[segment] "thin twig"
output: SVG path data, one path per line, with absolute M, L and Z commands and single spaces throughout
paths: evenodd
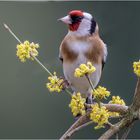
M 72 94 L 68 89 L 64 89 L 64 91 L 66 91 L 71 97 L 72 95 Z
M 94 87 L 92 82 L 89 76 L 87 74 L 85 75 L 92 89 L 93 91 L 94 89 Z M 97 98 L 96 97 L 97 104 L 98 102 L 99 107 L 101 107 L 101 103 L 99 99 Z
M 31 54 L 34 59 L 46 72 L 51 76 L 53 76 L 53 74 L 40 62 L 40 60 Z
M 131 106 L 131 110 L 132 109 L 135 111 L 140 109 L 140 78 L 138 78 L 137 84 L 135 90 L 133 101 Z
M 12 37 L 13 35 L 15 39 L 21 44 L 22 42 L 20 40 L 15 34 L 8 26 L 8 25 L 4 23 L 5 24 L 3 24 L 6 29 L 12 34 Z
M 93 91 L 94 89 L 94 87 L 92 82 L 87 74 L 85 75 L 92 89 Z
M 50 75 L 53 76 L 53 75 L 40 61 L 40 60 L 33 55 L 32 56 L 32 52 L 31 55 L 38 64 Z M 15 39 L 21 44 L 22 44 L 21 40 L 17 37 L 15 33 L 12 31 L 8 25 L 4 23 L 3 26 L 4 24 L 4 26 Z

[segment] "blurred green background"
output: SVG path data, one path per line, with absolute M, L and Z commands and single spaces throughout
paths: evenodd
M 63 75 L 61 63 L 58 58 L 59 46 L 63 38 L 67 32 L 67 26 L 57 21 L 57 19 L 66 15 L 70 11 L 74 9 L 80 9 L 90 13 L 94 16 L 99 25 L 100 30 L 100 34 L 105 43 L 108 44 L 108 58 L 103 73 L 101 84 L 109 89 L 113 95 L 119 95 L 125 100 L 128 105 L 131 103 L 137 78 L 133 73 L 132 62 L 140 58 L 140 2 L 95 2 L 82 1 L 80 2 L 0 2 L 0 138 L 44 138 L 59 138 L 74 121 L 73 117 L 68 106 L 71 97 L 65 93 L 58 94 L 54 93 L 50 94 L 44 85 L 46 84 L 48 75 L 39 65 L 34 62 L 28 61 L 25 63 L 21 63 L 16 56 L 16 47 L 17 41 L 4 29 L 3 24 L 4 23 L 8 24 L 16 34 L 22 41 L 27 40 L 33 41 L 40 44 L 39 54 L 39 58 L 43 63 L 46 66 L 52 71 L 57 71 L 58 75 Z M 104 129 L 98 130 L 94 130 L 94 125 L 85 128 L 75 134 L 73 138 L 98 138 L 104 131 Z M 140 130 L 140 123 L 136 122 L 131 133 L 130 133 L 129 138 L 140 138 L 139 128 Z

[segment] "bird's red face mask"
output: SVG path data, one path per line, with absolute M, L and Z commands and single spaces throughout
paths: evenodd
M 76 22 L 78 23 L 71 24 L 69 25 L 69 29 L 72 31 L 76 31 L 78 28 L 80 24 L 80 22 Z
M 79 10 L 74 10 L 70 12 L 69 15 L 66 16 L 60 19 L 58 20 L 60 20 L 66 24 L 70 25 L 69 26 L 69 29 L 72 31 L 76 31 L 78 28 L 84 16 L 83 17 L 83 12 Z

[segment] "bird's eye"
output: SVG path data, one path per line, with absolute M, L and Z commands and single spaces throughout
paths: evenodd
M 72 23 L 76 23 L 81 21 L 83 18 L 82 16 L 77 16 L 73 15 L 75 16 L 71 16 Z

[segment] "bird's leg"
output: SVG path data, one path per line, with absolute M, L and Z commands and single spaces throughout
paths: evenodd
M 77 121 L 81 116 L 79 113 L 78 115 L 74 117 L 74 120 Z
M 86 99 L 86 103 L 91 105 L 92 103 L 93 105 L 93 101 L 92 96 L 88 96 Z M 86 107 L 86 111 L 89 112 L 87 111 L 91 111 L 91 108 Z
M 89 104 L 93 104 L 93 98 L 91 93 L 90 91 L 87 95 L 86 103 Z
M 59 78 L 64 80 L 62 81 L 60 87 L 62 84 L 63 88 L 64 89 L 69 88 L 70 84 L 69 83 L 65 78 L 61 77 Z

